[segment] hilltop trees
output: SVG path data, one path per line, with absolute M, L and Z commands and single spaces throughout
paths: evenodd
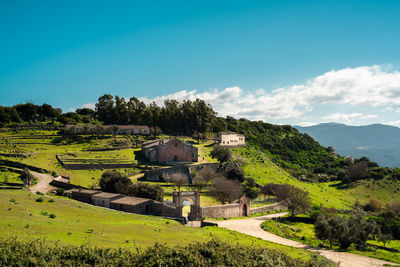
M 176 100 L 165 100 L 164 104 L 161 108 L 154 102 L 147 105 L 142 101 L 135 97 L 130 98 L 127 102 L 124 98 L 114 97 L 108 93 L 99 98 L 96 104 L 96 110 L 98 119 L 106 124 L 143 124 L 152 127 L 160 127 L 164 132 L 169 133 L 191 135 L 196 132 L 203 133 L 211 129 L 216 114 L 210 106 L 206 104 L 203 100 L 197 99 L 195 101 L 187 100 L 180 102 Z

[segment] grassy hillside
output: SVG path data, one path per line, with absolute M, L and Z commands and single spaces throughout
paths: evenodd
M 155 242 L 164 243 L 169 246 L 178 245 L 185 245 L 195 241 L 203 242 L 215 237 L 223 241 L 238 243 L 245 245 L 251 245 L 256 244 L 282 252 L 291 256 L 306 259 L 312 258 L 315 254 L 302 250 L 279 245 L 217 227 L 207 227 L 199 229 L 185 227 L 174 221 L 151 216 L 144 216 L 120 212 L 93 206 L 65 198 L 52 196 L 45 196 L 43 202 L 36 202 L 39 196 L 23 190 L 0 190 L 0 235 L 4 238 L 15 236 L 23 240 L 29 240 L 41 238 L 52 244 L 57 243 L 64 245 L 77 245 L 86 244 L 90 246 L 124 248 L 132 249 L 136 246 L 144 248 L 154 244 Z M 50 214 L 54 214 L 56 218 L 50 218 Z
M 290 184 L 305 190 L 310 193 L 313 204 L 326 206 L 341 209 L 346 208 L 358 201 L 362 203 L 367 201 L 370 198 L 374 197 L 380 200 L 385 201 L 400 199 L 400 181 L 396 180 L 367 180 L 357 181 L 347 188 L 341 188 L 340 182 L 336 181 L 332 182 L 318 183 L 303 182 L 298 179 L 293 178 L 290 174 L 277 165 L 263 152 L 252 147 L 246 147 L 233 149 L 233 154 L 241 156 L 245 158 L 247 163 L 244 168 L 246 176 L 253 178 L 260 184 L 271 183 L 285 183 Z
M 127 136 L 105 136 L 106 138 L 94 136 L 87 136 L 79 139 L 67 138 L 58 135 L 56 131 L 31 130 L 13 131 L 0 133 L 0 150 L 3 153 L 27 153 L 28 157 L 22 158 L 8 157 L 0 156 L 0 158 L 16 161 L 46 169 L 70 177 L 71 183 L 87 187 L 96 186 L 104 170 L 65 170 L 56 159 L 56 154 L 61 154 L 63 159 L 76 161 L 73 163 L 97 163 L 106 161 L 110 163 L 116 163 L 122 161 L 135 164 L 133 168 L 117 169 L 124 174 L 132 174 L 141 170 L 135 166 L 142 167 L 149 165 L 157 167 L 157 165 L 144 161 L 143 157 L 140 152 L 140 148 L 128 148 L 111 151 L 86 151 L 91 149 L 111 147 L 115 147 L 121 144 L 126 144 L 130 146 L 134 146 L 141 141 L 144 137 L 137 137 L 132 141 L 133 137 Z M 211 149 L 210 142 L 206 143 L 196 144 L 199 148 L 199 162 L 216 162 L 208 155 Z M 184 140 L 194 142 L 193 138 Z

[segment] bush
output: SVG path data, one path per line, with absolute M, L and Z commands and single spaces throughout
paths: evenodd
M 163 201 L 163 197 L 164 193 L 162 187 L 158 185 L 152 185 L 145 183 L 138 182 L 138 183 L 133 184 L 129 189 L 127 193 L 127 195 L 144 198 L 152 199 L 158 201 Z
M 274 266 L 311 267 L 320 267 L 329 265 L 328 260 L 314 258 L 308 261 L 292 258 L 281 252 L 267 249 L 256 245 L 248 246 L 225 243 L 214 239 L 204 243 L 195 243 L 185 246 L 170 247 L 158 243 L 144 250 L 133 251 L 121 248 L 117 249 L 109 248 L 94 248 L 86 246 L 51 246 L 40 240 L 29 242 L 23 242 L 14 238 L 0 240 L 0 265 L 3 266 L 263 266 L 270 267 Z
M 221 163 L 229 161 L 232 157 L 232 155 L 229 149 L 225 147 L 219 145 L 215 145 L 213 149 L 210 154 L 212 158 L 216 158 Z
M 61 196 L 63 196 L 65 191 L 64 190 L 63 188 L 57 188 L 56 193 L 56 195 Z
M 36 199 L 36 202 L 43 202 L 44 201 L 42 197 L 40 197 Z
M 49 215 L 49 218 L 53 218 L 52 219 L 56 218 L 56 215 L 52 213 Z
M 132 181 L 125 176 L 123 176 L 120 172 L 116 171 L 107 171 L 103 173 L 101 178 L 99 182 L 100 188 L 101 186 L 102 191 L 106 192 L 115 193 L 126 194 L 131 186 L 132 186 Z

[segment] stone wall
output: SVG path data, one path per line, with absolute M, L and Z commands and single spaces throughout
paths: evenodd
M 205 164 L 192 165 L 184 166 L 178 166 L 166 168 L 161 168 L 153 170 L 146 171 L 144 176 L 141 180 L 158 182 L 162 182 L 163 181 L 163 177 L 176 173 L 183 173 L 187 175 L 188 177 L 188 181 L 190 184 L 192 180 L 191 173 L 193 171 L 199 171 L 199 169 L 206 166 L 209 167 L 217 169 L 219 167 L 219 163 L 209 163 Z
M 128 168 L 132 168 L 135 166 L 131 163 L 109 163 L 104 164 L 98 163 L 90 163 L 86 164 L 72 163 L 64 163 L 61 158 L 57 155 L 56 154 L 56 158 L 62 166 L 63 167 L 68 170 L 87 170 L 108 169 Z
M 234 204 L 221 205 L 213 206 L 200 207 L 200 212 L 202 217 L 213 218 L 221 218 L 238 217 L 240 216 L 240 212 L 239 203 Z
M 287 206 L 281 202 L 277 203 L 265 206 L 258 207 L 252 208 L 250 208 L 249 215 L 255 214 L 269 212 L 267 211 L 283 210 L 287 209 Z

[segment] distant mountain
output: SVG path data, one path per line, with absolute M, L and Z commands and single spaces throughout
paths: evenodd
M 381 124 L 375 124 L 364 126 L 348 126 L 343 124 L 333 123 L 326 123 L 308 127 L 294 126 L 302 133 L 306 133 L 312 137 L 322 145 L 326 147 L 331 146 L 335 149 L 338 154 L 342 156 L 352 156 L 355 158 L 359 158 L 363 156 L 369 157 L 373 161 L 377 162 L 380 166 L 396 167 L 400 167 L 400 128 Z

